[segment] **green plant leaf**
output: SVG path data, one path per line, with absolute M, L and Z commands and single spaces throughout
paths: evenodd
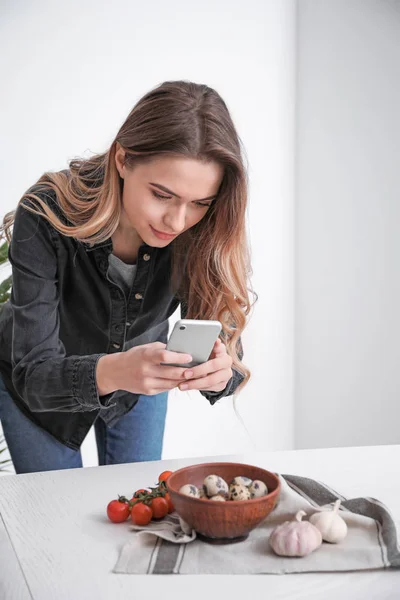
M 0 265 L 6 263 L 8 260 L 8 244 L 9 243 L 5 242 L 0 246 Z
M 10 292 L 12 285 L 12 275 L 10 275 L 10 276 L 0 283 L 0 305 L 5 303 L 9 298 L 10 296 Z

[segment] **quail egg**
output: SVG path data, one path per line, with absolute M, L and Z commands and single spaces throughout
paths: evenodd
M 203 486 L 202 486 L 198 489 L 199 493 L 199 497 L 202 498 L 207 499 L 207 496 L 206 491 L 205 491 Z
M 231 484 L 229 489 L 230 493 L 230 499 L 233 501 L 238 501 L 249 500 L 251 496 L 250 493 L 249 488 L 244 485 L 238 484 Z
M 249 478 L 245 476 L 237 476 L 231 481 L 231 485 L 234 484 L 244 485 L 244 486 L 248 487 L 252 484 L 252 480 Z
M 268 494 L 268 489 L 265 483 L 259 480 L 254 480 L 250 486 L 249 489 L 251 496 L 251 498 L 254 498 L 261 497 Z
M 208 497 L 214 496 L 218 494 L 225 496 L 229 496 L 229 489 L 228 485 L 224 479 L 217 475 L 213 474 L 205 478 L 203 483 L 204 489 Z
M 185 495 L 190 496 L 197 498 L 201 497 L 200 496 L 199 490 L 196 485 L 190 484 L 184 484 L 179 490 L 179 492 Z

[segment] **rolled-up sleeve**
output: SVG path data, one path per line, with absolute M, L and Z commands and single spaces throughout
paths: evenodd
M 65 348 L 59 336 L 59 301 L 57 277 L 57 237 L 45 218 L 32 213 L 19 204 L 16 214 L 12 239 L 9 250 L 9 259 L 12 266 L 12 282 L 11 305 L 13 313 L 12 356 L 12 381 L 16 391 L 32 412 L 58 411 L 63 412 L 74 412 L 95 410 L 104 407 L 98 395 L 96 383 L 96 364 L 102 354 L 82 356 L 66 356 Z
M 233 395 L 241 383 L 244 379 L 244 376 L 235 369 L 232 369 L 233 375 L 223 390 L 219 392 L 203 391 L 199 392 L 208 400 L 212 406 L 219 400 L 226 397 Z

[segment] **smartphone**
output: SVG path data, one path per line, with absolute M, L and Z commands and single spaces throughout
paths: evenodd
M 167 343 L 166 349 L 172 351 L 190 354 L 193 360 L 189 363 L 185 364 L 170 364 L 167 366 L 193 367 L 208 361 L 214 345 L 223 327 L 219 321 L 207 320 L 195 320 L 181 319 L 176 322 Z

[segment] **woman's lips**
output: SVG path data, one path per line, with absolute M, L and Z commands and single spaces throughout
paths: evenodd
M 157 230 L 150 225 L 150 227 L 155 236 L 163 240 L 171 240 L 175 238 L 176 236 L 176 234 L 168 234 Z

